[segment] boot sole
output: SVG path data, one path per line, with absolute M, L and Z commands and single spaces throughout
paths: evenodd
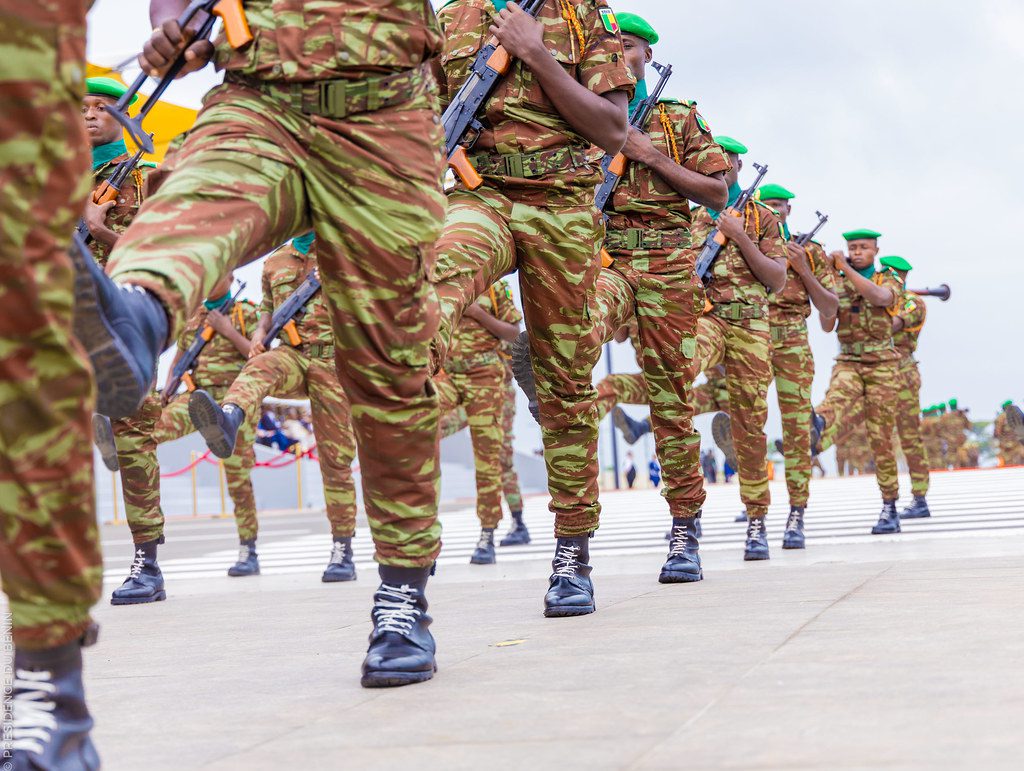
M 94 414 L 92 419 L 94 443 L 100 452 L 105 467 L 112 472 L 119 472 L 119 463 L 116 450 L 115 439 L 109 419 L 105 415 Z
M 338 577 L 329 577 L 324 574 L 320 580 L 324 583 L 351 582 L 356 580 L 358 576 L 354 575 L 350 577 L 346 577 L 342 578 Z
M 632 445 L 636 443 L 639 438 L 628 423 L 628 417 L 620 407 L 616 406 L 613 412 L 613 423 L 620 431 L 623 435 L 623 439 L 627 444 Z
M 260 571 L 256 570 L 255 572 L 249 573 L 233 573 L 230 568 L 226 574 L 230 577 L 247 577 L 260 575 Z
M 723 453 L 730 466 L 738 473 L 738 460 L 733 442 L 731 431 L 731 420 L 727 414 L 723 412 L 719 412 L 714 417 L 712 421 L 712 436 L 717 446 Z
M 155 379 L 155 373 L 140 373 L 132 355 L 113 331 L 103 313 L 89 267 L 85 261 L 93 259 L 90 254 L 84 254 L 74 241 L 69 252 L 75 269 L 73 333 L 85 349 L 92 365 L 97 389 L 97 404 L 96 411 L 113 419 L 133 416 L 140 408 Z
M 571 617 L 591 614 L 596 611 L 596 605 L 585 606 L 549 608 L 545 608 L 544 612 L 544 616 L 549 618 L 560 617 Z
M 806 547 L 804 543 L 796 543 L 784 541 L 781 548 L 785 550 L 794 550 L 805 549 Z
M 696 575 L 684 573 L 662 572 L 659 576 L 658 581 L 663 584 L 678 583 L 691 583 L 703 580 L 703 576 L 702 572 Z
M 165 590 L 161 590 L 152 597 L 142 598 L 111 598 L 110 605 L 125 605 L 144 604 L 154 602 L 162 601 L 166 600 L 166 594 Z
M 872 528 L 871 534 L 877 535 L 900 534 L 901 530 L 900 529 L 894 530 L 879 530 Z
M 479 560 L 471 558 L 470 560 L 470 564 L 479 565 L 491 565 L 496 564 L 496 559 L 493 559 L 486 561 Z
M 770 555 L 754 555 L 744 553 L 744 561 L 765 561 L 770 559 Z
M 372 672 L 363 674 L 360 683 L 363 688 L 374 688 L 397 687 L 429 681 L 437 671 L 436 662 L 432 671 L 402 673 L 398 672 Z
M 210 396 L 201 395 L 197 390 L 189 398 L 189 415 L 194 426 L 202 436 L 211 452 L 218 458 L 225 459 L 232 457 L 235 442 L 229 443 L 225 438 L 225 433 L 220 424 L 219 419 L 223 412 Z
M 901 514 L 900 517 L 901 521 L 909 519 L 921 519 L 930 518 L 932 514 L 928 513 L 929 514 L 913 515 L 907 515 L 905 516 Z
M 531 543 L 530 539 L 526 539 L 526 540 L 510 542 L 503 541 L 499 542 L 499 547 L 508 547 L 513 546 L 528 545 Z
M 511 367 L 515 380 L 528 399 L 530 413 L 539 424 L 539 417 L 537 392 L 529 345 L 529 339 L 527 333 L 523 332 L 512 342 Z

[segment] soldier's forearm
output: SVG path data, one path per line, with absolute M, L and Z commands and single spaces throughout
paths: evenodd
M 808 275 L 800 275 L 813 305 L 823 316 L 834 317 L 838 314 L 838 295 L 824 287 L 813 273 L 809 271 Z
M 724 171 L 709 176 L 687 169 L 662 153 L 657 153 L 648 165 L 679 194 L 691 201 L 718 211 L 724 210 L 728 200 L 728 187 L 724 179 Z
M 157 27 L 167 20 L 179 17 L 188 4 L 188 0 L 151 0 L 150 5 L 150 17 L 152 26 Z
M 758 247 L 750 238 L 745 235 L 735 242 L 751 271 L 760 282 L 771 291 L 781 291 L 785 284 L 786 278 L 786 266 L 783 258 L 773 259 L 763 254 Z

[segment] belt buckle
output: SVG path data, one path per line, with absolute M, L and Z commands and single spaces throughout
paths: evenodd
M 330 81 L 320 81 L 319 86 L 319 108 L 321 116 L 332 118 L 344 118 L 347 114 L 347 85 L 345 81 L 334 80 Z

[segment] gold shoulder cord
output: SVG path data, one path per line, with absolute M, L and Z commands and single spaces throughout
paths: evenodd
M 562 18 L 565 20 L 570 29 L 574 34 L 579 48 L 581 58 L 585 47 L 585 38 L 583 29 L 569 0 L 559 0 Z
M 667 138 L 667 145 L 670 151 L 671 156 L 677 165 L 681 163 L 677 145 L 677 141 L 668 115 L 667 110 L 663 104 L 658 103 L 659 119 Z
M 753 232 L 760 237 L 760 214 L 757 205 L 752 201 L 748 202 L 748 203 L 744 213 L 744 227 L 746 230 L 750 222 L 751 213 L 752 213 L 754 224 L 754 228 Z

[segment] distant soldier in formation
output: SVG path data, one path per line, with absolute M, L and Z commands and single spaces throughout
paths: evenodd
M 1001 408 L 995 419 L 993 432 L 997 445 L 1000 465 L 1005 466 L 1024 465 L 1024 445 L 1015 430 L 1013 424 L 1014 411 L 1020 409 L 1011 400 L 1007 400 L 1002 403 Z
M 971 428 L 971 422 L 967 415 L 967 410 L 959 408 L 957 399 L 953 398 L 948 401 L 948 412 L 940 419 L 940 433 L 944 440 L 946 454 L 945 461 L 947 467 L 958 468 L 966 468 L 970 457 L 963 451 L 968 439 L 968 433 Z

